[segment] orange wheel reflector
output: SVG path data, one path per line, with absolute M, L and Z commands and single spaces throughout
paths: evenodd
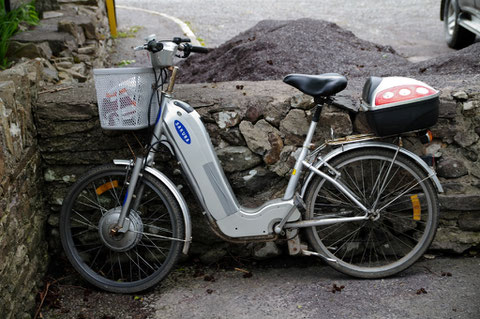
M 433 133 L 429 130 L 427 130 L 427 133 L 426 133 L 428 137 L 430 143 L 431 142 L 433 141 Z
M 118 186 L 118 182 L 119 181 L 115 180 L 111 182 L 108 182 L 102 185 L 97 188 L 96 189 L 96 194 L 99 195 L 100 195 L 106 191 L 111 189 L 113 188 L 117 188 Z
M 410 196 L 413 208 L 413 220 L 419 221 L 420 219 L 421 221 L 421 209 L 420 202 L 418 196 L 419 195 L 413 195 L 411 196 Z

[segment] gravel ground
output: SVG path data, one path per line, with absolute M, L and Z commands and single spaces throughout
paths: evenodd
M 173 276 L 173 283 L 158 288 L 147 300 L 151 301 L 157 311 L 149 318 L 341 318 L 474 318 L 478 315 L 480 308 L 478 301 L 480 285 L 480 278 L 476 275 L 480 269 L 479 260 L 475 258 L 463 259 L 445 259 L 423 260 L 398 276 L 377 280 L 359 280 L 337 273 L 328 266 L 317 264 L 318 260 L 307 258 L 290 258 L 286 260 L 276 261 L 273 267 L 268 265 L 258 265 L 249 269 L 253 276 L 245 279 L 242 272 L 223 270 L 207 273 L 208 278 L 192 274 L 177 278 Z
M 116 295 L 98 291 L 85 285 L 67 285 L 62 283 L 53 285 L 42 312 L 43 318 L 107 319 L 202 318 L 470 318 L 476 318 L 480 310 L 478 301 L 480 288 L 480 262 L 478 258 L 445 258 L 423 259 L 404 272 L 391 278 L 376 280 L 359 280 L 340 274 L 314 258 L 298 257 L 289 257 L 255 263 L 247 260 L 230 260 L 212 267 L 195 264 L 180 266 L 162 283 L 152 291 L 141 295 Z

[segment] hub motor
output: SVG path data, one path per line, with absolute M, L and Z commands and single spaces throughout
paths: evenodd
M 142 237 L 143 229 L 143 224 L 141 219 L 137 212 L 131 209 L 129 216 L 125 220 L 125 224 L 128 230 L 124 232 L 112 232 L 112 230 L 117 224 L 121 211 L 121 207 L 116 207 L 106 212 L 99 221 L 99 231 L 100 237 L 104 245 L 114 251 L 121 252 L 127 251 L 136 246 Z

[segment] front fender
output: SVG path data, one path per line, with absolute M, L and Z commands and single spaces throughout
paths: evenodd
M 185 240 L 182 252 L 187 255 L 189 248 L 192 239 L 192 231 L 191 220 L 189 212 L 188 207 L 185 200 L 182 195 L 178 190 L 173 182 L 165 175 L 156 169 L 151 167 L 147 167 L 146 171 L 155 177 L 169 189 L 177 201 L 182 213 L 184 219 L 185 229 Z M 120 166 L 133 166 L 135 162 L 128 160 L 113 160 L 114 164 Z
M 339 155 L 352 150 L 362 148 L 362 149 L 369 148 L 379 148 L 388 149 L 396 151 L 398 146 L 392 144 L 380 142 L 369 141 L 367 142 L 362 142 L 342 145 L 342 146 L 335 149 L 323 157 L 321 159 L 325 160 L 314 165 L 318 170 L 322 166 L 324 162 L 330 162 L 334 158 Z M 403 148 L 399 148 L 399 152 L 409 157 L 423 168 L 426 173 L 428 174 L 436 187 L 438 192 L 443 193 L 443 189 L 439 180 L 434 170 L 427 165 L 420 157 L 413 153 Z M 303 199 L 309 185 L 313 178 L 316 173 L 310 172 L 306 178 L 301 190 L 301 195 Z

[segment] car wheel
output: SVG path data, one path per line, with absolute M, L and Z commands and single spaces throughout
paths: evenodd
M 471 45 L 475 40 L 476 35 L 458 24 L 459 17 L 460 13 L 460 9 L 456 0 L 446 0 L 444 10 L 444 30 L 446 38 L 447 45 L 452 48 L 456 49 L 460 49 L 465 47 Z

